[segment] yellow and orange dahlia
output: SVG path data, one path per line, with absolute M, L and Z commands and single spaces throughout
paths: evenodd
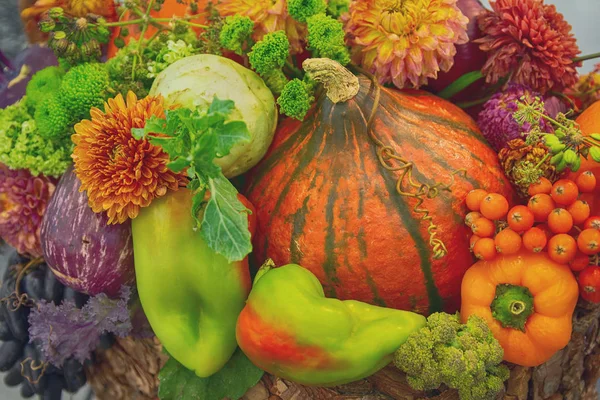
M 166 195 L 168 190 L 176 190 L 181 186 L 186 184 L 185 174 L 177 174 L 168 169 L 169 156 L 159 147 L 151 144 L 147 139 L 137 140 L 131 135 L 131 128 L 144 128 L 146 120 L 152 116 L 164 118 L 163 97 L 147 97 L 139 101 L 133 92 L 129 92 L 125 101 L 121 94 L 105 103 L 105 112 L 97 108 L 90 109 L 91 120 L 84 120 L 75 125 L 75 133 L 72 137 L 75 147 L 72 155 L 76 174 L 82 183 L 80 191 L 87 191 L 89 206 L 97 213 L 106 211 L 110 224 L 123 222 L 138 215 L 140 208 L 149 206 L 153 199 Z
M 289 14 L 287 8 L 286 0 L 221 0 L 215 5 L 221 16 L 243 15 L 248 17 L 255 23 L 254 40 L 259 42 L 265 34 L 283 30 L 285 31 L 290 43 L 290 51 L 295 54 L 303 52 L 303 46 L 302 39 L 306 34 L 306 27 L 293 19 Z
M 343 17 L 350 44 L 353 49 L 353 61 L 376 75 L 381 83 L 393 83 L 397 88 L 416 87 L 426 84 L 428 78 L 436 78 L 439 71 L 448 71 L 453 64 L 456 51 L 455 44 L 465 44 L 468 40 L 466 30 L 468 19 L 457 7 L 457 0 L 354 0 L 350 5 L 349 13 Z

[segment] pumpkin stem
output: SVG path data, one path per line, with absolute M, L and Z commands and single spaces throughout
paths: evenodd
M 338 62 L 327 58 L 312 58 L 304 61 L 302 65 L 304 70 L 311 79 L 320 83 L 324 86 L 326 92 L 326 96 L 334 103 L 344 102 L 353 99 L 358 93 L 360 88 L 359 79 L 347 69 Z
M 533 296 L 527 287 L 508 284 L 501 284 L 496 286 L 496 295 L 490 307 L 494 318 L 499 321 L 504 328 L 512 328 L 525 332 L 525 326 L 528 319 L 534 312 Z

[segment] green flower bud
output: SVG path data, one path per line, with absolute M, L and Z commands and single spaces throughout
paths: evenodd
M 581 159 L 580 157 L 576 157 L 578 158 L 571 164 L 570 168 L 572 172 L 576 172 L 580 169 L 581 165 Z
M 41 20 L 38 25 L 39 25 L 40 31 L 45 32 L 49 32 L 53 31 L 56 26 L 56 23 L 51 19 L 47 19 L 45 20 Z
M 123 48 L 125 46 L 125 42 L 123 38 L 119 37 L 118 37 L 114 39 L 114 45 L 118 48 Z
M 66 33 L 63 31 L 58 31 L 54 32 L 54 39 L 57 40 L 63 39 L 66 38 Z
M 571 149 L 567 149 L 564 153 L 564 158 L 565 160 L 568 165 L 572 165 L 575 161 L 579 159 L 579 157 L 576 152 Z
M 589 153 L 594 161 L 599 162 L 600 162 L 600 148 L 595 146 L 590 148 Z
M 64 11 L 62 8 L 58 7 L 54 7 L 50 9 L 49 8 L 48 14 L 50 18 L 55 19 L 62 17 L 64 15 Z
M 551 158 L 551 165 L 557 165 L 562 161 L 564 157 L 564 153 L 559 153 L 557 154 Z

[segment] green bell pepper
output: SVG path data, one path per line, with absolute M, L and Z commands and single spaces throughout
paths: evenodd
M 245 308 L 238 318 L 236 334 L 239 346 L 254 364 L 272 374 L 304 385 L 334 386 L 361 379 L 374 373 L 392 361 L 394 352 L 405 342 L 410 334 L 418 330 L 426 324 L 426 317 L 411 312 L 379 307 L 352 300 L 343 301 L 325 298 L 322 286 L 316 277 L 308 270 L 298 265 L 291 264 L 277 268 L 266 265 L 259 271 Z
M 150 206 L 142 209 L 138 217 L 132 220 L 132 229 L 137 286 L 142 306 L 153 330 L 171 356 L 201 377 L 208 377 L 221 369 L 233 354 L 237 346 L 235 335 L 236 320 L 250 291 L 251 283 L 247 259 L 239 262 L 229 263 L 226 258 L 212 251 L 200 234 L 193 229 L 194 222 L 190 212 L 192 204 L 192 193 L 187 189 L 180 189 L 152 202 Z M 240 196 L 240 200 L 250 209 L 250 204 Z

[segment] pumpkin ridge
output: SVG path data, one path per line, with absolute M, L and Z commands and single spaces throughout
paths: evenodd
M 384 299 L 380 296 L 378 287 L 371 274 L 369 270 L 365 266 L 363 262 L 360 262 L 359 265 L 365 274 L 367 284 L 371 290 L 373 297 L 373 303 L 382 307 L 386 307 L 386 303 Z M 363 235 L 365 235 L 363 227 L 360 227 L 356 237 L 357 242 L 359 250 L 363 259 L 367 256 L 367 245 Z
M 272 152 L 269 151 L 267 156 L 261 161 L 261 169 L 257 171 L 255 177 L 246 189 L 246 193 L 253 191 L 255 189 L 255 185 L 261 182 L 261 178 L 268 173 L 280 162 L 279 155 L 280 155 L 294 149 L 294 145 L 301 145 L 306 138 L 306 135 L 302 135 L 298 134 L 300 130 L 298 130 L 290 135 L 276 148 L 272 150 Z
M 332 173 L 329 177 L 329 183 L 330 187 L 325 208 L 325 219 L 330 222 L 328 226 L 324 244 L 326 257 L 323 266 L 327 279 L 331 286 L 325 285 L 326 290 L 328 290 L 332 296 L 337 297 L 335 287 L 340 281 L 337 275 L 337 270 L 339 266 L 338 258 L 336 252 L 336 236 L 334 220 L 335 219 L 334 210 L 339 194 L 339 182 L 346 170 L 342 162 L 349 157 L 345 150 L 341 157 L 335 156 L 332 162 L 331 169 Z M 321 124 L 326 123 L 326 127 L 323 130 L 326 143 L 326 148 L 333 151 L 335 148 L 339 152 L 339 148 L 346 150 L 349 145 L 348 134 L 345 125 L 333 124 L 333 119 L 339 115 L 339 113 L 344 113 L 349 104 L 334 104 L 327 101 L 320 105 L 322 112 Z
M 297 238 L 303 233 L 306 222 L 306 215 L 308 212 L 308 203 L 310 199 L 310 194 L 307 194 L 300 209 L 293 215 L 293 220 L 290 251 L 291 263 L 301 264 L 302 254 L 299 247 Z M 307 191 L 309 192 L 316 187 L 316 179 L 318 175 L 318 171 L 316 171 Z
M 313 129 L 309 131 L 302 127 L 293 134 L 304 137 L 309 136 L 308 142 L 298 154 L 299 161 L 293 171 L 289 176 L 289 178 L 286 183 L 282 186 L 283 188 L 279 196 L 269 219 L 268 226 L 272 223 L 273 219 L 278 213 L 281 206 L 291 188 L 291 184 L 295 180 L 305 167 L 309 165 L 313 159 L 308 157 L 307 154 L 316 154 L 316 151 L 324 140 L 324 135 L 315 135 L 316 130 Z M 268 237 L 264 237 L 264 253 L 268 255 L 269 242 Z
M 403 107 L 403 109 L 420 117 L 434 122 L 439 125 L 448 125 L 457 130 L 465 132 L 469 136 L 477 140 L 481 143 L 489 146 L 489 144 L 485 138 L 478 132 L 459 122 L 445 119 L 442 117 L 424 113 L 420 111 L 406 107 Z M 381 88 L 386 91 L 400 104 L 406 103 L 399 94 L 400 93 L 412 97 L 423 98 L 421 97 L 430 98 L 434 98 L 436 97 L 428 93 L 424 94 L 415 93 L 411 91 L 402 90 L 397 92 L 385 88 Z M 458 110 L 463 111 L 458 108 Z
M 421 223 L 421 219 L 412 215 L 413 208 L 407 203 L 412 199 L 406 198 L 398 193 L 396 189 L 397 173 L 392 174 L 381 164 L 377 155 L 377 151 L 376 146 L 372 146 L 370 151 L 367 152 L 370 157 L 374 158 L 375 162 L 392 201 L 390 203 L 384 202 L 386 208 L 391 209 L 392 214 L 396 213 L 400 217 L 400 221 L 412 239 L 421 261 L 421 268 L 425 281 L 425 285 L 429 302 L 429 313 L 443 310 L 443 300 L 435 284 L 430 257 L 429 246 L 422 236 L 420 229 Z M 367 101 L 366 107 L 373 105 L 373 101 Z M 381 122 L 383 126 L 388 126 L 389 122 L 385 123 Z
M 445 159 L 439 157 L 435 151 L 428 151 L 431 147 L 420 147 L 412 146 L 417 150 L 422 150 L 426 151 L 432 161 L 442 166 L 451 173 L 460 168 L 456 168 L 447 163 Z M 431 136 L 437 136 L 431 127 L 418 125 L 405 117 L 404 110 L 394 110 L 396 115 L 400 114 L 402 121 L 423 131 L 425 130 L 431 132 Z M 413 175 L 421 182 L 425 183 L 431 186 L 436 184 L 435 180 L 427 177 L 419 171 L 419 166 L 415 163 L 413 166 L 412 171 Z M 456 144 L 462 149 L 471 154 L 470 156 L 474 159 L 485 165 L 485 162 L 476 155 L 474 155 L 466 149 L 461 143 Z M 479 187 L 479 183 L 468 174 L 463 178 L 475 187 Z M 394 117 L 394 113 L 390 112 L 386 105 L 383 106 L 383 111 L 388 114 L 388 118 L 393 121 Z M 389 120 L 384 122 L 382 117 L 381 123 L 386 127 L 390 122 Z M 402 144 L 396 143 L 401 147 L 402 147 Z

